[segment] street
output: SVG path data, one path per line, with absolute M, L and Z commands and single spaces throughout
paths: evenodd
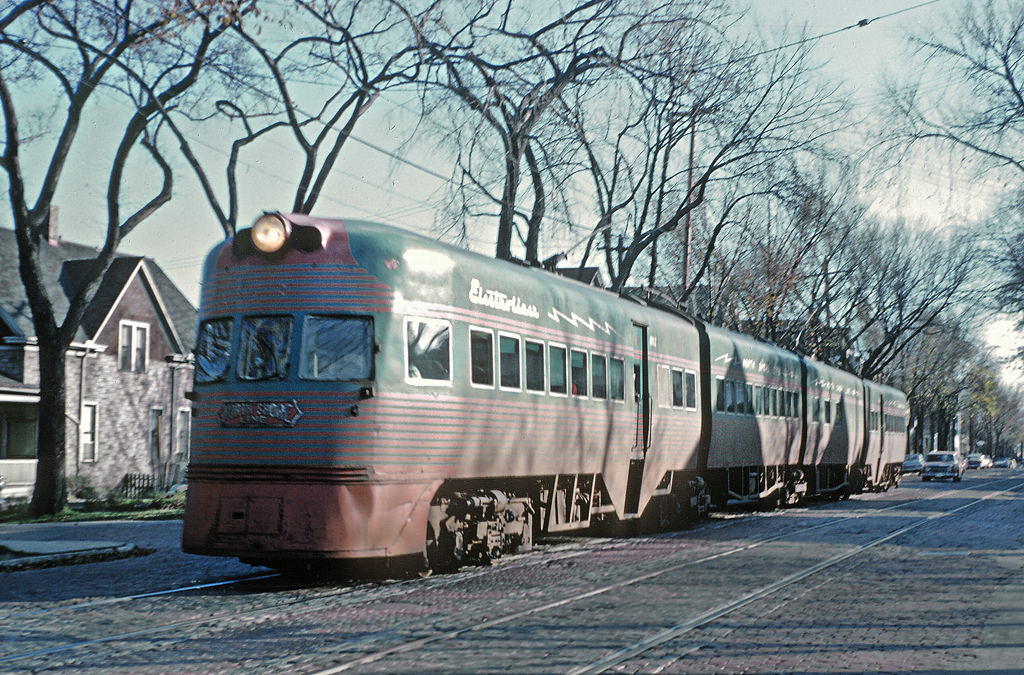
M 502 558 L 491 565 L 423 579 L 362 582 L 287 578 L 231 560 L 184 555 L 178 548 L 180 521 L 0 526 L 0 538 L 77 538 L 131 542 L 154 553 L 119 560 L 3 573 L 0 610 L 6 630 L 0 653 L 0 672 L 177 673 L 362 673 L 619 673 L 907 672 L 912 671 L 1019 672 L 1024 655 L 1024 471 L 991 469 L 967 472 L 962 483 L 928 482 L 909 475 L 898 490 L 762 513 L 736 507 L 691 530 L 625 539 L 571 538 L 544 541 L 533 553 Z

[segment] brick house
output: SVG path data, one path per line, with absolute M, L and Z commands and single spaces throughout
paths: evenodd
M 182 481 L 189 448 L 190 404 L 183 396 L 192 384 L 191 350 L 195 339 L 196 309 L 151 258 L 134 256 L 119 256 L 99 289 L 66 356 L 66 474 L 71 484 L 86 482 L 102 496 L 120 485 L 126 474 L 150 475 L 158 487 Z M 3 497 L 30 496 L 34 484 L 39 392 L 39 354 L 28 304 L 18 272 L 17 247 L 13 230 L 0 229 L 0 473 L 6 480 Z M 98 253 L 94 248 L 66 242 L 53 235 L 40 253 L 45 269 L 53 271 L 46 283 L 58 317 L 62 316 L 88 262 Z

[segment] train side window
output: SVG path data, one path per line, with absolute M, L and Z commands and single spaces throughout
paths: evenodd
M 834 422 L 836 426 L 846 426 L 846 418 L 845 407 L 841 399 L 840 401 L 836 402 L 835 407 L 835 422 Z
M 745 392 L 745 413 L 751 415 L 755 414 L 754 404 L 751 384 L 747 384 L 744 386 Z
M 234 322 L 230 317 L 207 320 L 201 324 L 195 350 L 195 371 L 194 378 L 196 383 L 207 383 L 220 381 L 225 378 L 230 364 L 231 335 Z
M 612 400 L 617 401 L 625 401 L 625 393 L 624 360 L 612 357 L 609 362 L 610 395 Z
M 591 354 L 591 376 L 592 382 L 591 393 L 593 398 L 598 399 L 606 399 L 608 395 L 606 356 L 598 354 Z
M 672 403 L 673 407 L 684 407 L 684 402 L 683 374 L 681 371 L 672 369 Z
M 659 407 L 666 408 L 671 405 L 671 379 L 669 366 L 659 365 L 657 368 L 657 399 Z
M 728 380 L 724 380 L 725 392 L 725 412 L 732 413 L 736 412 L 737 408 L 736 405 L 734 381 L 726 379 Z
M 499 359 L 500 377 L 499 384 L 502 389 L 521 390 L 521 372 L 520 339 L 514 336 L 499 335 Z
M 694 411 L 697 407 L 696 374 L 691 371 L 684 371 L 684 383 L 685 407 Z
M 824 400 L 824 422 L 827 424 L 831 424 L 832 420 L 832 409 L 830 400 Z
M 372 378 L 373 354 L 373 324 L 369 318 L 340 317 L 309 315 L 303 320 L 299 375 L 301 379 L 333 381 L 368 379 Z
M 471 382 L 475 385 L 486 387 L 494 387 L 494 357 L 493 334 L 489 330 L 470 329 Z
M 544 348 L 543 343 L 526 340 L 524 343 L 524 352 L 526 376 L 526 389 L 530 391 L 543 393 L 545 389 Z
M 249 316 L 242 319 L 241 328 L 238 373 L 240 379 L 254 381 L 286 378 L 288 373 L 292 325 L 292 316 Z
M 724 413 L 726 409 L 725 396 L 725 381 L 721 378 L 716 378 L 716 410 Z
M 568 390 L 567 387 L 567 352 L 564 346 L 549 345 L 548 352 L 548 357 L 549 393 L 557 395 L 566 395 Z
M 587 361 L 587 353 L 575 350 L 570 350 L 570 367 L 572 392 L 574 396 L 586 397 L 588 388 Z
M 451 383 L 451 325 L 448 321 L 432 319 L 406 318 L 405 322 L 406 346 L 406 367 L 407 379 L 414 384 Z

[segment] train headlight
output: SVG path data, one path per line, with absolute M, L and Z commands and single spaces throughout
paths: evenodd
M 255 248 L 264 253 L 274 253 L 282 249 L 287 241 L 291 230 L 290 225 L 282 218 L 275 214 L 265 214 L 256 221 L 251 229 L 251 239 Z

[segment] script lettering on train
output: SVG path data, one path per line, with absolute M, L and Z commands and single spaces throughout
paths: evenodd
M 486 289 L 478 279 L 472 278 L 469 293 L 469 299 L 471 303 L 517 315 L 536 319 L 540 316 L 537 306 L 533 304 L 527 304 L 518 296 L 510 295 L 495 289 Z

